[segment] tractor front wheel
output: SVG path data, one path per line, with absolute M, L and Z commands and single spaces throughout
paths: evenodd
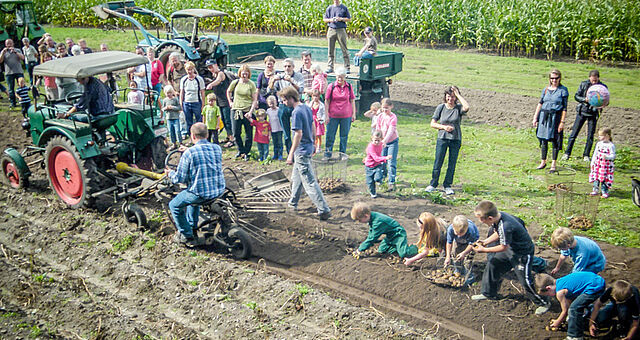
M 4 155 L 0 160 L 0 164 L 2 168 L 3 177 L 5 182 L 15 189 L 22 189 L 28 187 L 28 178 L 20 167 L 16 165 L 15 161 L 10 157 L 8 155 Z
M 90 206 L 94 203 L 94 198 L 90 196 L 96 180 L 97 172 L 95 168 L 95 161 L 81 159 L 74 144 L 68 139 L 62 136 L 55 136 L 49 142 L 45 150 L 45 156 L 46 172 L 48 176 L 51 187 L 64 203 L 73 208 L 77 208 L 85 206 Z

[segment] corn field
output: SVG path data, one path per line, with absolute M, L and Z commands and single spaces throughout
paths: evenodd
M 449 44 L 462 48 L 475 48 L 485 51 L 493 51 L 503 55 L 529 56 L 544 55 L 550 59 L 559 55 L 582 59 L 640 61 L 640 1 L 630 0 L 375 0 L 346 0 L 345 4 L 351 12 L 352 20 L 348 26 L 349 35 L 359 37 L 363 27 L 371 26 L 380 40 L 386 42 L 414 43 L 431 45 L 440 44 Z M 225 29 L 247 32 L 290 33 L 302 35 L 324 35 L 327 27 L 322 21 L 323 13 L 332 1 L 326 0 L 201 0 L 168 1 L 164 0 L 137 0 L 137 4 L 157 11 L 168 17 L 171 12 L 185 8 L 206 8 L 222 10 L 230 14 L 225 23 Z M 103 2 L 98 0 L 34 0 L 40 21 L 56 25 L 101 27 L 106 23 L 93 14 L 90 7 Z M 142 21 L 144 25 L 158 25 L 145 17 Z

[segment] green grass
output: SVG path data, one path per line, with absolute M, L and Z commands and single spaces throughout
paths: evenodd
M 563 73 L 563 84 L 568 87 L 572 94 L 577 88 L 580 82 L 586 79 L 590 70 L 597 67 L 600 71 L 602 81 L 607 84 L 611 92 L 611 106 L 640 109 L 640 98 L 637 94 L 640 76 L 640 69 L 636 67 L 619 68 L 595 64 L 588 62 L 581 63 L 553 61 L 511 57 L 501 57 L 467 51 L 457 51 L 381 44 L 378 49 L 405 53 L 402 72 L 396 76 L 400 80 L 442 84 L 454 84 L 467 88 L 538 97 L 542 88 L 547 84 L 547 73 L 553 68 L 558 68 Z M 86 29 L 55 27 L 45 27 L 57 41 L 69 36 L 75 40 L 85 38 L 91 48 L 98 49 L 101 42 L 106 42 L 110 49 L 133 51 L 137 41 L 130 30 L 125 33 L 98 29 Z M 326 46 L 326 40 L 322 38 L 313 38 L 248 34 L 223 33 L 223 37 L 229 44 L 273 40 L 280 44 L 319 46 Z M 349 48 L 359 49 L 363 44 L 360 40 L 349 39 Z

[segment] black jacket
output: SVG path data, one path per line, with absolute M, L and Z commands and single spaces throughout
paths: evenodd
M 577 91 L 574 97 L 577 102 L 579 103 L 576 109 L 577 112 L 585 116 L 590 116 L 597 115 L 600 110 L 596 108 L 589 105 L 586 99 L 587 91 L 592 85 L 589 79 L 581 82 Z M 596 84 L 600 84 L 606 86 L 605 84 L 599 82 Z

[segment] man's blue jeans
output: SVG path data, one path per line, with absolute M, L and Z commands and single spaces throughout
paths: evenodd
M 370 195 L 376 195 L 376 183 L 380 183 L 384 177 L 383 175 L 383 171 L 386 166 L 385 162 L 373 167 L 365 166 L 366 176 L 366 183 L 368 187 Z
M 232 136 L 233 136 L 233 129 L 231 115 L 231 109 L 228 105 L 224 107 L 220 107 L 220 108 L 222 119 L 226 133 L 228 138 Z
M 461 140 L 447 140 L 438 138 L 437 141 L 435 158 L 430 185 L 434 187 L 438 186 L 441 169 L 448 148 L 449 154 L 447 171 L 443 185 L 446 188 L 451 187 L 453 180 L 458 157 L 461 146 Z
M 201 116 L 202 108 L 202 102 L 183 102 L 183 110 L 185 117 L 187 132 L 189 136 L 191 127 L 195 122 L 202 122 L 202 114 Z M 195 116 L 195 121 L 194 119 Z
M 390 155 L 393 157 L 387 161 L 387 165 L 383 168 L 383 178 L 388 176 L 388 184 L 395 184 L 396 179 L 397 165 L 397 158 L 398 152 L 399 140 L 398 138 L 393 141 L 387 144 L 383 149 L 381 155 L 386 156 Z
M 180 233 L 187 238 L 191 238 L 194 237 L 193 232 L 193 228 L 197 226 L 199 216 L 200 204 L 208 200 L 186 190 L 183 190 L 169 202 L 169 207 L 177 228 Z
M 291 124 L 291 120 L 293 109 L 283 104 L 279 105 L 278 113 L 280 122 L 283 129 L 284 144 L 288 155 L 292 145 Z
M 571 304 L 569 308 L 568 317 L 568 326 L 567 335 L 571 337 L 582 338 L 583 336 L 583 332 L 585 329 L 585 318 L 584 314 L 586 308 L 598 298 L 599 298 L 602 292 L 594 294 L 582 294 L 575 298 Z
M 348 135 L 350 130 L 351 122 L 351 116 L 346 118 L 330 118 L 329 122 L 327 126 L 326 139 L 326 144 L 325 157 L 331 157 L 333 146 L 338 128 L 340 128 L 340 141 L 339 152 L 346 153 L 348 139 Z
M 16 106 L 16 102 L 15 85 L 18 78 L 23 77 L 23 74 L 19 73 L 20 74 L 7 74 L 5 75 L 5 79 L 7 83 L 10 100 L 12 106 Z
M 288 204 L 293 207 L 297 207 L 303 188 L 316 207 L 318 214 L 331 211 L 328 206 L 312 168 L 310 155 L 295 155 L 291 179 L 292 183 L 291 197 Z

